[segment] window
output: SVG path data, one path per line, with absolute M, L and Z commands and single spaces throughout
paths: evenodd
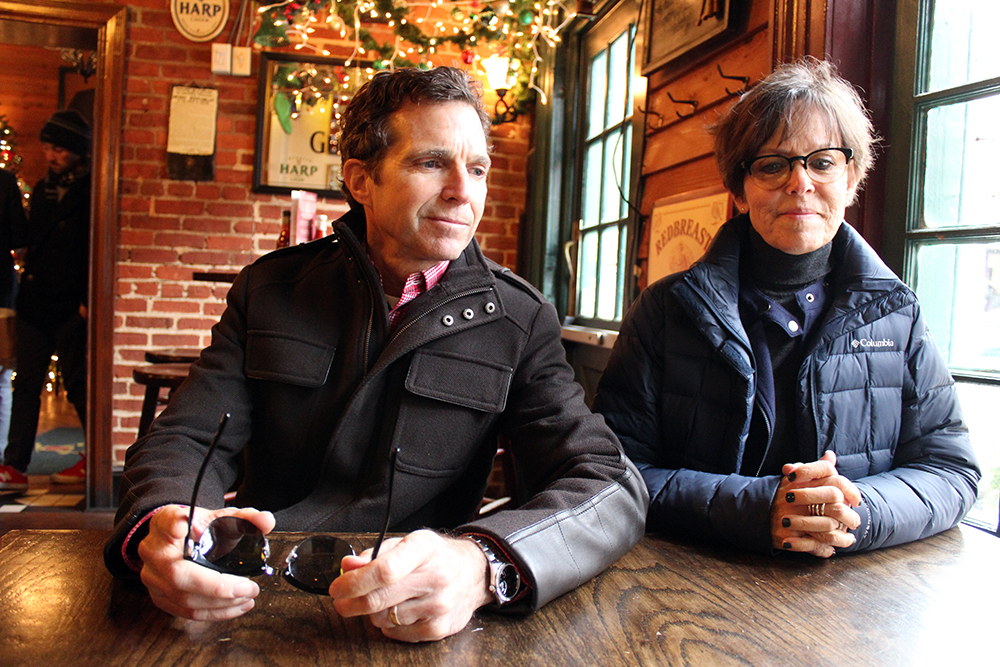
M 952 370 L 983 474 L 978 501 L 967 521 L 996 530 L 1000 500 L 1000 416 L 1000 401 L 1000 183 L 995 170 L 1000 151 L 1000 129 L 995 120 L 1000 114 L 1000 63 L 992 43 L 1000 14 L 1000 3 L 977 0 L 913 0 L 901 3 L 901 19 L 915 16 L 912 33 L 914 61 L 909 66 L 913 89 L 896 94 L 896 104 L 910 105 L 906 113 L 912 120 L 903 255 L 904 279 L 916 290 L 927 321 Z M 906 34 L 896 50 L 905 56 Z
M 577 167 L 575 176 L 574 227 L 572 231 L 576 254 L 569 310 L 578 320 L 621 321 L 625 307 L 633 214 L 632 208 L 638 179 L 633 177 L 635 156 L 633 122 L 635 118 L 634 96 L 639 74 L 636 58 L 637 12 L 633 3 L 626 2 L 616 8 L 588 31 L 581 41 L 581 80 L 577 94 L 580 128 L 576 145 Z

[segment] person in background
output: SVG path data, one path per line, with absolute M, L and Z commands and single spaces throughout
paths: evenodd
M 12 248 L 26 248 L 16 307 L 17 365 L 9 439 L 4 455 L 4 473 L 13 480 L 5 484 L 27 487 L 26 472 L 34 449 L 42 394 L 53 353 L 58 353 L 58 366 L 69 402 L 73 405 L 86 430 L 86 409 L 87 293 L 89 276 L 91 176 L 90 164 L 91 130 L 85 119 L 77 111 L 65 110 L 54 113 L 41 128 L 40 137 L 48 164 L 48 175 L 33 188 L 27 226 L 13 232 Z M 85 462 L 82 454 L 80 460 L 68 469 L 51 476 L 54 483 L 82 483 L 85 479 Z
M 603 414 L 644 476 L 651 499 L 646 529 L 685 535 L 761 552 L 794 551 L 828 557 L 839 551 L 870 550 L 920 539 L 955 526 L 975 503 L 980 474 L 947 365 L 927 328 L 915 295 L 843 219 L 873 163 L 874 130 L 857 92 L 828 63 L 809 59 L 780 67 L 749 90 L 715 126 L 715 153 L 723 179 L 741 212 L 722 226 L 705 256 L 687 271 L 661 279 L 644 290 L 625 318 L 595 400 L 595 410 Z
M 215 517 L 236 515 L 253 523 L 261 531 L 378 532 L 388 509 L 390 530 L 407 536 L 386 540 L 376 560 L 369 551 L 340 560 L 341 574 L 327 589 L 340 615 L 365 616 L 388 637 L 408 641 L 434 640 L 459 632 L 481 606 L 528 612 L 595 576 L 631 548 L 642 535 L 648 499 L 641 479 L 601 417 L 590 413 L 564 355 L 556 310 L 528 283 L 484 257 L 474 237 L 486 200 L 490 125 L 478 87 L 463 70 L 441 67 L 377 73 L 352 99 L 340 120 L 344 186 L 350 207 L 329 237 L 273 252 L 243 269 L 229 292 L 227 308 L 212 333 L 212 342 L 146 435 L 127 450 L 116 529 L 105 550 L 105 563 L 117 577 L 140 576 L 156 605 L 173 615 L 202 620 L 225 619 L 249 612 L 260 589 L 254 581 L 185 560 L 189 527 L 196 541 Z M 481 517 L 477 513 L 502 433 L 524 474 L 530 499 L 521 507 Z M 189 502 L 201 462 L 208 465 L 191 527 L 188 522 Z M 232 415 L 211 459 L 206 451 L 223 412 Z M 223 508 L 224 498 L 243 466 L 233 507 Z
M 12 400 L 11 376 L 15 363 L 14 305 L 17 292 L 18 279 L 10 249 L 13 230 L 24 228 L 26 221 L 22 195 L 16 175 L 0 168 L 0 451 L 6 448 L 10 423 Z M 0 464 L 0 491 L 24 492 L 28 487 L 28 480 L 23 473 Z

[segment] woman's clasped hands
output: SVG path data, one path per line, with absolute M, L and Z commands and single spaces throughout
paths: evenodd
M 835 452 L 828 451 L 817 462 L 785 464 L 782 470 L 783 476 L 772 504 L 771 515 L 772 543 L 775 549 L 804 552 L 825 558 L 835 555 L 835 547 L 850 547 L 857 539 L 849 532 L 860 526 L 860 516 L 852 509 L 861 506 L 862 497 L 858 489 L 850 480 L 837 473 Z

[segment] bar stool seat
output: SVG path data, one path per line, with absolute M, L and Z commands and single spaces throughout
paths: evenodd
M 145 361 L 152 364 L 171 363 L 190 363 L 198 360 L 201 352 L 201 348 L 170 348 L 164 349 L 147 350 L 144 355 Z
M 189 373 L 190 363 L 156 363 L 134 368 L 132 373 L 134 381 L 146 387 L 141 412 L 138 433 L 138 437 L 142 437 L 147 433 L 159 406 L 167 404 L 174 389 L 182 383 Z M 163 387 L 168 389 L 167 396 L 163 398 L 160 391 Z

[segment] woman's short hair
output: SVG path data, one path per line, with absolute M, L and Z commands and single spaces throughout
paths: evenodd
M 813 111 L 824 117 L 831 137 L 839 137 L 840 146 L 853 149 L 853 168 L 858 179 L 858 192 L 874 161 L 873 151 L 878 138 L 859 94 L 851 84 L 839 76 L 831 63 L 809 57 L 794 63 L 781 65 L 750 89 L 709 131 L 715 136 L 714 152 L 725 186 L 731 193 L 742 198 L 744 194 L 745 163 L 757 156 L 760 149 L 780 129 L 785 137 Z
M 355 94 L 341 117 L 338 144 L 342 160 L 359 159 L 369 173 L 376 177 L 383 159 L 396 138 L 391 133 L 390 116 L 408 103 L 442 103 L 455 101 L 467 103 L 478 113 L 486 140 L 490 146 L 491 119 L 483 106 L 481 84 L 461 69 L 443 66 L 426 70 L 408 68 L 379 72 Z M 358 206 L 343 183 L 342 189 L 352 207 Z

